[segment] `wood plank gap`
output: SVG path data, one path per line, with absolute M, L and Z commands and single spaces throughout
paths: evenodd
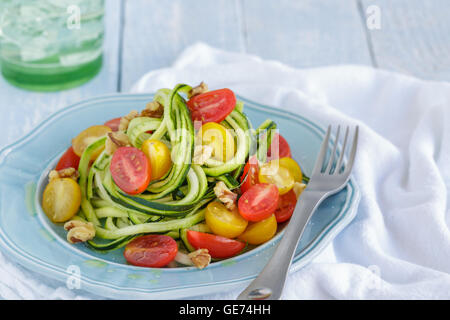
M 119 31 L 118 50 L 117 65 L 118 63 L 117 85 L 117 92 L 121 92 L 122 90 L 122 70 L 123 48 L 124 29 L 125 25 L 125 12 L 126 8 L 125 4 L 125 0 L 120 0 L 120 10 Z
M 365 35 L 368 48 L 368 49 L 373 67 L 378 68 L 378 64 L 374 53 L 374 50 L 371 36 L 366 24 L 366 17 L 364 8 L 362 3 L 361 0 L 355 0 L 356 2 L 357 8 L 361 18 L 362 27 Z
M 249 52 L 248 51 L 248 32 L 247 23 L 245 18 L 245 14 L 243 2 L 245 0 L 236 0 L 236 6 L 237 16 L 239 21 L 241 33 L 242 43 L 242 47 L 245 53 Z

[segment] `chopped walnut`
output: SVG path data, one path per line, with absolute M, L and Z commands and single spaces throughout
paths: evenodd
M 297 182 L 296 181 L 293 187 L 293 190 L 296 195 L 297 199 L 298 199 L 300 195 L 304 190 L 306 188 L 306 184 Z
M 78 220 L 72 220 L 64 223 L 64 229 L 68 231 L 67 236 L 67 241 L 71 243 L 85 242 L 94 238 L 95 236 L 95 229 L 94 225 L 90 222 L 86 222 Z
M 70 178 L 76 181 L 78 180 L 79 174 L 78 170 L 72 167 L 67 168 L 63 169 L 56 171 L 58 170 L 51 170 L 49 174 L 49 181 L 60 178 Z
M 194 149 L 194 153 L 192 161 L 194 164 L 203 165 L 207 160 L 211 158 L 213 150 L 212 146 L 206 145 L 196 145 Z
M 121 131 L 126 131 L 131 120 L 132 120 L 135 118 L 139 117 L 139 115 L 138 111 L 134 110 L 133 109 L 130 113 L 125 116 L 121 118 L 118 130 Z
M 164 113 L 164 109 L 163 105 L 156 101 L 152 101 L 152 102 L 147 103 L 146 107 L 141 112 L 140 116 L 145 117 L 161 118 L 162 117 Z
M 207 84 L 202 81 L 198 86 L 194 87 L 189 91 L 188 96 L 189 99 L 193 97 L 194 96 L 207 92 L 208 92 L 208 88 Z
M 105 153 L 109 155 L 113 154 L 117 148 L 125 146 L 130 146 L 130 142 L 128 136 L 124 132 L 120 131 L 115 131 L 117 132 L 108 132 L 107 134 L 107 138 L 105 144 Z
M 235 203 L 237 198 L 237 194 L 228 189 L 228 188 L 223 181 L 218 181 L 220 182 L 217 182 L 214 188 L 214 192 L 219 201 L 220 201 L 225 205 L 227 209 L 232 210 L 235 208 Z
M 188 256 L 196 267 L 200 269 L 202 269 L 209 265 L 210 261 L 211 261 L 211 257 L 208 251 L 208 249 L 199 249 L 195 251 L 188 254 Z

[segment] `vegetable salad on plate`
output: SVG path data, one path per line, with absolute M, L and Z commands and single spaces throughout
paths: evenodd
M 204 82 L 194 88 L 182 83 L 171 89 L 160 89 L 141 111 L 134 110 L 124 116 L 85 129 L 72 139 L 72 143 L 49 175 L 49 181 L 43 193 L 42 208 L 52 223 L 62 223 L 67 231 L 67 241 L 75 245 L 85 245 L 97 251 L 122 250 L 128 264 L 145 267 L 160 267 L 193 266 L 204 268 L 213 261 L 233 257 L 269 240 L 276 234 L 279 223 L 288 221 L 294 210 L 299 195 L 306 186 L 307 178 L 303 175 L 299 165 L 292 157 L 288 142 L 277 132 L 276 124 L 269 119 L 254 128 L 244 112 L 244 105 L 229 88 L 210 91 Z

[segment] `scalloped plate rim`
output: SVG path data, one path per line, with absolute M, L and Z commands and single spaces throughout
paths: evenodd
M 294 258 L 290 272 L 294 272 L 308 263 L 324 249 L 353 219 L 356 215 L 359 202 L 361 196 L 359 189 L 352 176 L 347 187 L 351 187 L 344 205 L 340 210 L 338 215 L 325 228 L 321 230 L 304 250 Z M 0 169 L 4 165 L 4 161 L 11 152 L 26 143 L 43 130 L 46 126 L 65 114 L 79 108 L 88 107 L 93 103 L 105 101 L 109 99 L 129 99 L 136 98 L 144 100 L 154 95 L 150 93 L 130 94 L 115 94 L 103 95 L 80 101 L 55 112 L 42 121 L 29 132 L 14 142 L 0 149 Z M 93 279 L 82 277 L 82 283 L 86 285 L 86 290 L 96 294 L 119 297 L 126 291 L 139 296 L 143 294 L 143 298 L 149 294 L 167 290 L 174 291 L 181 291 L 194 288 L 208 286 L 204 284 L 169 287 L 148 290 L 139 288 L 125 287 L 113 285 Z M 16 245 L 9 240 L 0 227 L 0 241 L 4 252 L 7 251 L 7 255 L 17 260 L 28 269 L 29 264 L 38 267 L 36 271 L 46 276 L 60 280 L 67 279 L 67 272 L 58 267 L 45 262 L 26 252 L 24 256 L 12 249 Z M 285 118 L 295 118 L 296 121 L 300 120 L 311 129 L 323 135 L 325 130 L 310 120 L 298 114 L 265 105 L 256 102 L 237 95 L 239 99 L 249 103 L 251 108 L 264 110 Z M 238 284 L 251 281 L 255 276 L 247 276 L 214 283 L 213 287 Z M 281 236 L 281 231 L 277 238 L 241 256 L 243 260 L 256 254 L 256 250 L 263 250 L 268 247 L 276 244 Z M 177 268 L 176 272 L 184 272 L 196 269 L 188 266 L 187 268 Z M 98 289 L 108 288 L 111 292 L 98 293 Z M 103 260 L 109 264 L 119 264 L 108 260 Z M 221 267 L 220 263 L 214 263 L 215 268 Z M 102 260 L 96 256 L 95 260 Z M 57 274 L 48 273 L 49 270 Z

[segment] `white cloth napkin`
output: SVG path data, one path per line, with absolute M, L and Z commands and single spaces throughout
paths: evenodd
M 357 216 L 312 263 L 288 277 L 283 299 L 450 299 L 450 211 L 448 207 L 450 180 L 450 84 L 424 81 L 401 75 L 359 66 L 340 66 L 298 70 L 274 61 L 265 61 L 253 56 L 221 51 L 202 44 L 196 44 L 186 49 L 171 68 L 149 72 L 132 89 L 136 92 L 153 92 L 162 87 L 171 87 L 180 82 L 196 84 L 203 80 L 212 88 L 228 87 L 241 95 L 258 102 L 296 112 L 324 126 L 331 124 L 360 124 L 360 142 L 354 174 L 363 194 Z M 45 278 L 15 265 L 0 253 L 0 296 L 4 298 L 66 298 L 98 298 L 83 291 L 70 291 L 61 283 Z M 235 299 L 240 290 L 201 297 L 205 299 Z
M 448 207 L 450 179 L 450 84 L 444 83 L 428 82 L 392 73 L 359 66 L 341 66 L 300 70 L 291 68 L 278 62 L 262 60 L 254 56 L 221 51 L 202 44 L 196 44 L 185 50 L 171 68 L 149 72 L 131 90 L 137 92 L 153 92 L 162 87 L 171 87 L 180 82 L 196 84 L 203 80 L 212 88 L 228 87 L 241 95 L 258 102 L 296 112 L 326 127 L 329 124 L 360 124 L 360 141 L 354 175 L 363 193 L 356 219 L 308 266 L 288 277 L 283 299 L 450 299 L 450 211 Z M 203 298 L 235 298 L 240 292 L 235 291 Z

